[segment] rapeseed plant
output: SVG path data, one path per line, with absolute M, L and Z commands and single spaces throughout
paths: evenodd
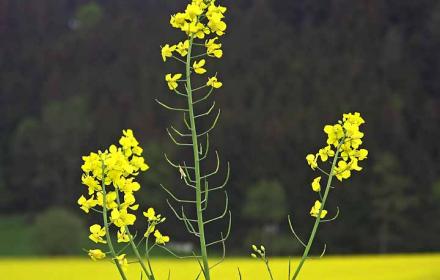
M 311 207 L 310 215 L 315 218 L 315 221 L 307 243 L 302 240 L 295 231 L 292 225 L 290 218 L 288 220 L 291 231 L 298 241 L 304 247 L 304 251 L 300 261 L 291 279 L 296 280 L 305 262 L 309 257 L 310 250 L 313 244 L 320 223 L 330 222 L 336 219 L 339 214 L 339 207 L 333 217 L 329 219 L 325 219 L 329 211 L 324 209 L 331 189 L 333 188 L 332 183 L 334 176 L 340 181 L 348 179 L 352 176 L 352 171 L 360 171 L 363 169 L 357 164 L 361 161 L 367 158 L 368 150 L 359 147 L 361 146 L 364 133 L 360 131 L 360 126 L 366 122 L 358 112 L 353 113 L 343 114 L 342 119 L 333 125 L 325 125 L 323 130 L 327 135 L 326 146 L 320 149 L 314 154 L 308 154 L 305 159 L 312 170 L 321 172 L 324 175 L 315 177 L 311 183 L 312 190 L 318 194 L 318 198 Z M 252 248 L 254 252 L 250 255 L 254 258 L 259 258 L 264 261 L 269 272 L 271 280 L 273 279 L 264 247 L 258 249 L 254 244 Z M 322 194 L 321 182 L 322 176 L 327 176 L 327 183 Z M 326 171 L 322 165 L 331 159 L 333 157 L 330 170 Z M 326 247 L 325 245 L 321 257 L 324 255 Z M 290 279 L 290 261 L 288 278 Z
M 201 118 L 208 117 L 215 107 L 215 102 L 205 111 L 197 113 L 201 105 L 210 97 L 214 90 L 222 87 L 223 83 L 218 79 L 217 74 L 208 74 L 209 59 L 218 59 L 223 57 L 222 45 L 219 41 L 221 36 L 225 34 L 227 26 L 224 19 L 227 8 L 216 4 L 216 0 L 193 0 L 186 7 L 183 12 L 179 12 L 171 16 L 170 23 L 172 27 L 181 30 L 184 34 L 181 41 L 171 44 L 165 44 L 161 49 L 161 55 L 164 62 L 170 59 L 183 64 L 182 73 L 167 73 L 164 78 L 170 91 L 176 95 L 186 99 L 186 106 L 180 108 L 167 105 L 159 101 L 156 101 L 167 109 L 183 113 L 183 122 L 185 131 L 180 131 L 172 126 L 167 131 L 170 138 L 176 145 L 192 149 L 193 157 L 189 166 L 184 160 L 177 164 L 165 157 L 172 167 L 176 169 L 184 183 L 195 192 L 195 200 L 186 200 L 177 198 L 169 189 L 162 186 L 175 202 L 181 204 L 181 211 L 177 211 L 172 203 L 168 202 L 176 217 L 183 222 L 188 231 L 199 239 L 200 256 L 195 255 L 200 264 L 201 272 L 206 280 L 210 280 L 210 270 L 219 263 L 209 266 L 208 255 L 208 247 L 218 244 L 222 245 L 224 258 L 225 250 L 225 241 L 229 234 L 231 222 L 229 212 L 229 223 L 226 235 L 220 234 L 219 239 L 210 242 L 206 240 L 205 229 L 206 225 L 225 217 L 228 212 L 228 199 L 225 191 L 226 203 L 223 213 L 216 217 L 207 219 L 204 214 L 208 204 L 209 193 L 214 191 L 223 189 L 229 177 L 229 164 L 225 181 L 221 186 L 213 187 L 209 184 L 210 177 L 216 174 L 219 168 L 219 155 L 216 150 L 217 166 L 213 172 L 202 174 L 202 161 L 208 158 L 210 132 L 216 125 L 220 115 L 220 109 L 209 127 L 202 132 L 198 125 Z M 196 217 L 188 217 L 185 211 L 186 206 L 195 207 Z M 201 95 L 201 92 L 206 89 L 206 93 Z
M 165 245 L 169 241 L 169 237 L 160 233 L 156 226 L 166 220 L 161 215 L 157 215 L 152 207 L 144 213 L 148 224 L 146 232 L 139 242 L 134 242 L 136 237 L 131 234 L 129 226 L 135 225 L 136 217 L 134 211 L 138 210 L 139 206 L 136 202 L 135 194 L 141 187 L 139 183 L 134 180 L 140 171 L 146 171 L 149 167 L 142 156 L 143 150 L 134 136 L 132 129 L 123 130 L 123 135 L 119 141 L 120 146 L 112 145 L 104 151 L 93 152 L 83 158 L 84 163 L 81 167 L 83 172 L 82 182 L 88 189 L 89 199 L 82 195 L 77 202 L 82 210 L 88 214 L 91 210 L 102 215 L 103 225 L 97 224 L 91 225 L 89 239 L 95 243 L 107 245 L 108 251 L 104 252 L 100 249 L 91 249 L 87 251 L 91 259 L 95 261 L 104 259 L 109 255 L 119 271 L 122 279 L 127 279 L 126 274 L 128 267 L 128 262 L 125 251 L 127 247 L 131 247 L 145 275 L 150 279 L 155 279 L 148 254 L 152 247 Z M 116 252 L 112 238 L 111 227 L 115 227 L 117 231 L 116 237 L 118 243 L 129 243 L 122 250 Z M 145 240 L 145 253 L 148 263 L 148 268 L 144 263 L 138 249 L 139 244 Z M 150 248 L 149 237 L 154 232 L 155 242 Z

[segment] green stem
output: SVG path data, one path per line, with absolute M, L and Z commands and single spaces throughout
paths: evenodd
M 147 243 L 146 250 L 147 248 L 146 253 L 146 257 L 148 265 L 149 268 L 152 276 L 152 279 L 156 279 L 155 278 L 152 267 L 150 260 L 149 251 L 148 249 L 149 235 L 146 239 L 146 245 Z
M 270 268 L 269 263 L 267 259 L 264 259 L 265 264 L 267 269 L 270 276 L 270 279 L 273 280 L 274 280 L 271 269 Z
M 129 226 L 125 226 L 125 231 L 129 238 L 129 242 L 135 255 L 138 260 L 139 264 L 141 265 L 142 269 L 149 279 L 155 279 L 154 276 L 151 270 L 151 275 L 148 271 L 147 268 L 144 263 L 141 256 L 140 255 L 136 245 L 134 242 L 133 237 L 128 227 Z M 118 190 L 116 190 L 118 207 L 120 207 L 121 204 Z
M 186 62 L 186 80 L 187 96 L 192 140 L 192 144 L 194 157 L 195 179 L 196 183 L 196 203 L 197 219 L 199 235 L 200 246 L 202 258 L 203 266 L 203 273 L 206 280 L 210 280 L 210 276 L 205 236 L 204 230 L 204 226 L 202 204 L 201 182 L 200 167 L 199 157 L 198 142 L 197 133 L 194 115 L 193 102 L 192 98 L 191 75 L 191 54 L 193 42 L 193 37 L 191 36 L 189 40 L 189 45 L 187 57 Z
M 102 162 L 102 170 L 103 175 L 102 182 L 103 202 L 103 210 L 102 214 L 103 214 L 104 227 L 105 227 L 107 243 L 111 254 L 119 272 L 123 280 L 127 280 L 127 277 L 126 277 L 124 272 L 116 257 L 118 257 L 117 256 L 114 249 L 110 235 L 109 229 L 108 218 L 108 214 L 106 204 L 106 195 L 105 182 L 105 178 L 104 174 L 105 168 L 104 162 Z
M 332 180 L 334 175 L 334 171 L 339 155 L 340 151 L 340 147 L 344 140 L 344 138 L 338 145 L 337 150 L 335 156 L 333 160 L 331 169 L 326 186 L 325 192 L 323 198 L 322 197 L 321 207 L 318 214 L 316 219 L 311 233 L 308 242 L 301 259 L 299 264 L 292 278 L 292 280 L 298 279 L 297 278 L 308 256 L 310 250 L 314 241 L 315 236 L 319 226 L 321 219 L 321 214 L 326 202 L 329 193 Z
M 142 269 L 149 279 L 155 279 L 153 273 L 151 269 L 150 273 L 149 273 L 147 268 L 144 263 L 135 244 L 134 243 L 133 238 L 127 226 L 126 227 L 126 233 L 128 233 L 130 243 L 133 251 L 135 255 L 138 260 L 139 264 L 141 265 Z

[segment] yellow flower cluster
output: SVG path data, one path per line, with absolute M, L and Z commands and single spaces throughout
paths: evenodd
M 134 136 L 132 129 L 123 130 L 123 134 L 119 141 L 120 146 L 112 145 L 104 151 L 93 152 L 83 158 L 84 163 L 81 167 L 83 172 L 82 178 L 82 182 L 88 189 L 88 199 L 83 194 L 77 201 L 83 211 L 89 213 L 90 209 L 100 212 L 96 207 L 98 206 L 110 212 L 109 219 L 111 224 L 119 228 L 117 235 L 118 237 L 118 242 L 129 242 L 129 237 L 126 231 L 126 226 L 135 224 L 136 216 L 128 212 L 131 210 L 137 210 L 139 206 L 136 202 L 134 193 L 140 189 L 140 184 L 134 181 L 135 176 L 139 175 L 139 171 L 145 171 L 149 168 L 142 156 L 143 150 Z M 106 229 L 99 224 L 95 224 L 90 227 L 90 232 L 89 239 L 96 243 L 107 243 L 104 238 L 106 235 Z M 99 249 L 89 250 L 89 255 L 94 261 L 106 257 Z
M 360 126 L 365 122 L 358 111 L 354 113 L 343 114 L 343 118 L 334 125 L 327 125 L 324 127 L 324 131 L 327 135 L 327 145 L 319 150 L 316 154 L 309 154 L 305 157 L 308 164 L 313 170 L 318 169 L 323 170 L 319 167 L 318 160 L 325 162 L 334 157 L 338 151 L 338 161 L 331 175 L 334 175 L 340 181 L 347 179 L 351 176 L 352 171 L 359 171 L 363 169 L 357 163 L 367 158 L 368 152 L 366 149 L 360 149 L 360 147 L 364 133 L 359 130 Z M 320 181 L 321 177 L 319 176 L 314 179 L 311 184 L 313 191 L 317 192 L 321 191 Z M 320 201 L 316 201 L 310 212 L 312 216 L 317 217 L 318 214 L 321 207 Z M 326 215 L 327 211 L 322 209 L 321 218 Z
M 165 221 L 166 218 L 161 216 L 160 214 L 156 214 L 155 210 L 153 208 L 149 208 L 146 212 L 143 212 L 143 215 L 147 218 L 148 224 L 148 226 L 146 232 L 144 233 L 144 237 L 149 238 L 149 237 L 154 231 L 155 242 L 156 244 L 163 245 L 168 242 L 170 241 L 170 240 L 169 236 L 162 235 L 159 230 L 156 229 L 156 226 L 161 223 Z
M 129 209 L 133 210 L 137 210 L 138 206 L 133 193 L 140 189 L 140 184 L 134 181 L 134 177 L 138 175 L 140 171 L 145 171 L 149 168 L 142 156 L 143 150 L 134 136 L 132 130 L 128 129 L 123 131 L 123 135 L 119 141 L 120 147 L 112 145 L 103 152 L 93 153 L 88 156 L 83 157 L 84 164 L 81 167 L 83 171 L 82 179 L 82 183 L 88 187 L 88 193 L 90 197 L 87 199 L 82 195 L 78 200 L 81 209 L 88 213 L 90 209 L 96 206 L 104 207 L 111 212 L 110 219 L 112 223 L 121 228 L 134 223 L 136 216 L 128 212 Z M 113 189 L 106 188 L 112 184 Z M 123 193 L 123 197 L 119 197 L 119 193 Z M 96 242 L 97 238 L 91 239 Z
M 203 53 L 196 55 L 196 57 L 206 56 L 216 58 L 220 58 L 224 55 L 221 46 L 223 45 L 217 42 L 220 36 L 224 35 L 227 27 L 224 21 L 224 15 L 227 9 L 225 7 L 215 4 L 215 0 L 193 0 L 186 7 L 185 11 L 177 13 L 171 16 L 170 22 L 171 26 L 184 32 L 188 38 L 174 45 L 167 44 L 161 48 L 161 55 L 164 62 L 169 58 L 174 58 L 182 62 L 188 63 L 180 58 L 176 54 L 187 58 L 189 51 L 194 44 L 204 49 Z M 168 86 L 171 91 L 176 91 L 178 87 L 178 83 L 182 76 L 180 73 L 173 74 L 169 73 L 165 77 Z M 206 61 L 204 58 L 197 61 L 194 61 L 191 68 L 194 73 L 201 75 L 207 72 L 205 67 Z M 209 78 L 205 86 L 219 89 L 222 85 L 215 76 Z M 196 43 L 195 40 L 207 40 Z M 214 36 L 211 38 L 206 38 L 209 36 Z M 194 56 L 188 59 L 190 61 Z

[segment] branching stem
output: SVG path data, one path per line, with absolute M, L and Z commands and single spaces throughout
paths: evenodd
M 293 274 L 292 280 L 296 280 L 307 258 L 315 238 L 319 225 L 321 221 L 321 214 L 323 209 L 324 209 L 327 198 L 331 187 L 331 183 L 333 178 L 335 174 L 334 172 L 339 155 L 341 146 L 341 144 L 345 141 L 344 137 L 338 145 L 336 153 L 332 163 L 330 174 L 329 174 L 323 198 L 322 197 L 321 207 L 317 215 L 313 228 L 301 259 L 299 264 L 295 271 L 294 276 Z

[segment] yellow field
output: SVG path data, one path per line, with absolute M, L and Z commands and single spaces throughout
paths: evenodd
M 343 279 L 360 280 L 440 280 L 440 254 L 432 255 L 415 255 L 327 257 L 319 260 L 313 260 L 307 261 L 300 280 L 339 280 Z M 93 262 L 87 259 L 69 258 L 41 259 L 0 259 L 0 279 L 5 280 L 119 280 L 115 267 L 107 261 Z M 242 271 L 243 280 L 264 280 L 269 279 L 261 261 L 250 259 L 229 259 L 212 271 L 214 280 L 238 280 L 237 267 Z M 161 259 L 154 262 L 155 273 L 159 280 L 167 280 L 168 269 L 171 269 L 171 280 L 194 280 L 197 272 L 197 264 L 190 260 L 183 261 L 172 259 Z M 287 259 L 271 259 L 271 264 L 276 280 L 287 280 Z M 129 279 L 138 280 L 140 271 L 136 264 L 131 264 L 129 270 Z M 296 260 L 291 263 L 296 265 Z

